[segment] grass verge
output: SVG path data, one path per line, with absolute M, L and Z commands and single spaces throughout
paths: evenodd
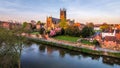
M 79 37 L 75 37 L 67 36 L 61 35 L 63 36 L 58 36 L 52 37 L 55 39 L 68 41 L 73 42 L 78 42 L 76 41 L 80 38 Z

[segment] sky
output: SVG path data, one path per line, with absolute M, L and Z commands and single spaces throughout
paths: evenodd
M 29 22 L 32 20 L 38 21 L 39 20 L 43 22 L 46 22 L 46 18 L 47 16 L 51 16 L 57 18 L 59 18 L 59 14 L 60 8 L 66 8 L 67 10 L 67 19 L 75 20 L 75 22 L 85 23 L 88 22 L 92 22 L 97 24 L 102 23 L 108 23 L 112 24 L 115 23 L 120 24 L 120 0 L 0 0 L 0 20 L 3 21 L 12 21 L 10 20 L 22 22 L 26 21 Z

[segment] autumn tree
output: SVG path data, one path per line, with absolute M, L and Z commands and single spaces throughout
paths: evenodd
M 93 29 L 94 25 L 91 21 L 90 23 L 87 23 L 88 28 L 89 27 L 92 27 Z
M 69 24 L 65 21 L 67 20 L 61 20 L 59 24 L 60 27 L 66 29 L 68 25 Z
M 110 27 L 107 23 L 103 23 L 100 27 L 101 30 L 104 31 L 110 28 Z

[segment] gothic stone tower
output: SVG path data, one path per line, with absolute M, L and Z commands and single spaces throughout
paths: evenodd
M 62 9 L 60 9 L 60 20 L 66 20 L 66 9 L 64 8 Z
M 52 27 L 52 17 L 50 16 L 49 18 L 48 16 L 46 20 L 47 24 L 47 28 L 50 29 L 48 28 Z

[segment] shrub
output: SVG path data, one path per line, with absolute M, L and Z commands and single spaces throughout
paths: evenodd
M 49 36 L 50 34 L 51 38 L 52 36 L 61 35 L 61 28 L 57 28 L 50 30 Z
M 48 35 L 52 36 L 55 36 L 56 34 L 55 30 L 50 30 L 50 34 Z
M 77 26 L 68 26 L 65 30 L 65 34 L 71 36 L 80 37 L 81 32 Z
M 45 32 L 45 28 L 41 28 L 39 32 L 40 34 L 44 34 Z

